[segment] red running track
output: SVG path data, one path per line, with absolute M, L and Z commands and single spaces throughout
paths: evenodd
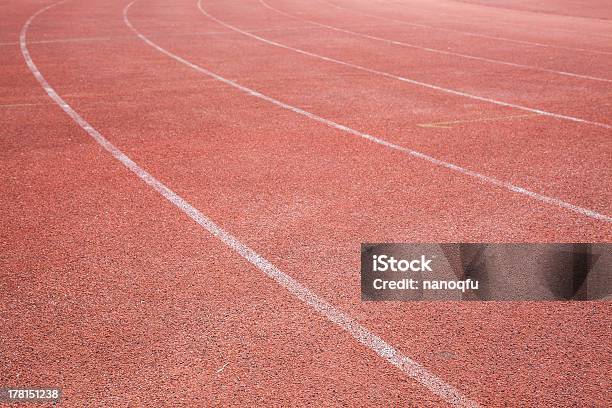
M 417 2 L 418 9 L 399 2 L 265 0 L 270 6 L 301 18 L 301 22 L 255 1 L 201 1 L 202 14 L 195 0 L 138 0 L 128 10 L 128 22 L 151 43 L 139 38 L 124 22 L 125 1 L 68 1 L 40 13 L 28 27 L 25 44 L 34 64 L 57 94 L 89 124 L 139 166 L 262 257 L 459 393 L 463 400 L 485 406 L 609 406 L 611 401 L 610 303 L 362 303 L 358 295 L 359 242 L 449 241 L 611 241 L 610 222 L 492 184 L 320 122 L 319 117 L 479 174 L 610 217 L 610 129 L 526 112 L 409 83 L 342 64 L 338 61 L 486 98 L 610 125 L 610 83 L 428 53 L 317 26 L 307 20 L 388 39 L 533 66 L 608 78 L 612 64 L 611 29 L 599 19 L 455 4 L 449 1 Z M 3 130 L 2 147 L 1 310 L 0 385 L 56 384 L 64 388 L 65 406 L 348 405 L 444 406 L 450 403 L 418 375 L 412 378 L 270 278 L 158 194 L 99 145 L 47 95 L 25 63 L 18 40 L 22 27 L 34 13 L 52 2 L 8 1 L 0 5 L 3 86 L 0 91 Z M 253 95 L 202 72 L 202 68 L 257 92 Z M 520 28 L 521 24 L 549 28 L 538 33 Z M 272 103 L 269 98 L 299 108 L 299 113 Z

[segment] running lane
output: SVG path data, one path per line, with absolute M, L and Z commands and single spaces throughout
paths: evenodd
M 573 0 L 565 0 L 547 1 L 535 3 L 524 0 L 450 0 L 461 3 L 473 3 L 478 5 L 506 10 L 516 10 L 530 12 L 550 14 L 556 14 L 566 16 L 608 20 L 612 19 L 612 7 L 609 2 L 602 0 L 594 0 L 589 2 L 588 7 L 581 1 Z
M 466 36 L 448 29 L 435 29 L 413 17 L 406 21 L 384 17 L 337 6 L 331 3 L 320 2 L 321 7 L 315 10 L 297 2 L 281 2 L 273 0 L 258 0 L 267 7 L 299 21 L 309 22 L 333 28 L 337 31 L 348 32 L 362 37 L 389 43 L 399 47 L 424 50 L 431 54 L 443 54 L 486 62 L 494 65 L 505 65 L 549 72 L 568 77 L 575 76 L 605 82 L 608 76 L 604 70 L 609 66 L 612 55 L 600 54 L 594 61 L 592 52 L 577 52 L 573 50 L 536 47 L 523 43 L 494 41 L 490 38 Z M 586 74 L 591 70 L 600 72 L 599 76 Z M 585 58 L 590 62 L 587 66 L 579 62 Z M 432 5 L 423 5 L 418 8 L 426 10 Z M 472 15 L 463 10 L 467 21 Z M 441 13 L 437 8 L 434 13 L 440 17 Z M 360 20 L 362 25 L 356 25 L 354 20 Z M 594 34 L 587 33 L 591 42 Z M 489 24 L 493 17 L 487 16 Z M 577 36 L 572 32 L 566 35 Z
M 243 13 L 248 21 L 243 26 L 256 27 L 254 21 L 271 21 L 278 30 L 253 37 L 237 28 L 233 31 L 248 40 L 245 45 L 256 57 L 253 64 L 226 64 L 225 59 L 238 59 L 246 50 L 235 45 L 220 49 L 222 57 L 218 64 L 206 56 L 205 65 L 221 71 L 229 78 L 243 78 L 239 82 L 284 101 L 338 122 L 445 160 L 573 203 L 607 212 L 611 199 L 609 190 L 600 181 L 611 176 L 609 143 L 610 131 L 593 126 L 541 116 L 531 116 L 519 111 L 399 81 L 339 63 L 308 55 L 280 46 L 293 40 L 309 42 L 307 50 L 315 47 L 312 35 L 304 35 L 297 31 L 281 31 L 282 26 L 292 22 L 252 1 L 249 9 L 216 10 L 217 3 L 210 5 L 209 16 L 224 14 L 235 19 Z M 370 64 L 377 60 L 372 46 L 369 63 L 361 56 L 363 40 L 337 33 L 322 28 L 326 46 L 357 56 Z M 202 57 L 201 50 L 186 42 L 172 42 L 173 49 L 197 63 Z M 143 26 L 144 34 L 153 35 L 157 32 L 169 33 L 176 28 L 159 20 L 155 29 L 149 24 Z M 506 82 L 512 97 L 521 97 L 522 93 L 500 73 L 500 82 Z M 555 101 L 565 108 L 567 102 L 560 89 L 555 89 Z M 180 26 L 183 31 L 196 28 L 201 22 L 196 21 Z M 303 78 L 303 87 L 289 87 L 288 82 Z M 292 37 L 278 40 L 285 42 L 266 43 L 265 37 Z M 544 77 L 539 86 L 553 86 Z M 260 72 L 265 80 L 254 77 L 254 72 Z M 220 48 L 224 45 L 217 42 L 208 47 Z M 595 105 L 590 111 L 597 113 L 600 107 Z M 166 13 L 173 16 L 173 8 L 169 7 Z M 159 39 L 161 46 L 170 42 Z M 406 59 L 415 65 L 420 61 Z
M 373 19 L 401 24 L 406 29 L 426 29 L 434 35 L 438 34 L 461 39 L 468 42 L 478 39 L 490 41 L 503 47 L 504 43 L 533 47 L 535 51 L 545 52 L 557 49 L 561 51 L 571 51 L 577 55 L 590 54 L 610 55 L 611 45 L 604 40 L 611 37 L 612 29 L 608 21 L 603 20 L 523 12 L 497 9 L 450 1 L 432 1 L 416 0 L 409 3 L 397 1 L 383 0 L 362 1 L 356 0 L 316 0 L 317 2 L 347 13 L 369 17 Z
M 320 27 L 327 41 L 318 41 L 319 37 L 293 31 L 289 33 L 278 31 L 262 34 L 258 37 L 284 45 L 356 65 L 380 72 L 478 96 L 607 124 L 611 112 L 607 103 L 611 86 L 610 82 L 601 82 L 569 77 L 546 72 L 435 53 L 416 48 L 400 47 L 393 44 L 357 37 L 348 33 L 335 31 Z M 317 17 L 320 8 L 309 8 L 308 12 L 302 11 L 308 4 L 298 3 L 302 5 L 297 10 L 290 8 L 283 9 L 305 19 L 298 20 L 282 15 L 256 2 L 251 3 L 247 6 L 201 0 L 202 8 L 211 16 L 238 29 L 270 24 L 289 26 L 309 19 L 338 26 L 338 22 L 330 23 L 330 14 L 325 18 Z M 549 62 L 529 61 L 515 61 L 513 54 L 521 53 L 521 45 L 512 44 L 505 55 L 488 54 L 486 48 L 481 45 L 483 39 L 470 39 L 469 43 L 481 49 L 464 54 L 524 64 L 532 67 L 555 68 Z M 572 56 L 570 52 L 563 50 L 556 50 L 563 53 L 563 60 L 571 59 L 576 65 L 592 63 L 596 69 L 607 70 L 594 76 L 608 80 L 612 66 L 612 55 L 598 55 L 594 61 L 590 56 Z M 434 49 L 447 50 L 448 46 L 442 38 L 438 43 L 422 42 L 418 37 L 405 41 L 410 44 L 421 45 Z M 579 67 L 568 69 L 561 67 L 559 71 L 589 74 Z M 355 19 L 367 25 L 367 17 L 362 16 Z M 402 40 L 389 35 L 378 35 L 383 38 Z M 538 54 L 550 57 L 545 51 L 538 50 Z M 343 12 L 336 9 L 332 15 Z M 430 30 L 423 33 L 428 36 Z
M 590 19 L 561 17 L 554 15 L 514 10 L 496 7 L 488 7 L 452 0 L 429 1 L 425 0 L 414 0 L 407 6 L 406 2 L 402 7 L 400 2 L 388 0 L 379 0 L 379 5 L 384 6 L 393 3 L 404 11 L 412 10 L 410 18 L 425 23 L 429 20 L 422 20 L 421 16 L 431 15 L 429 22 L 444 23 L 450 26 L 456 25 L 459 30 L 485 33 L 495 30 L 492 34 L 507 36 L 511 38 L 524 38 L 526 34 L 531 36 L 532 41 L 543 41 L 553 45 L 558 41 L 567 45 L 575 43 L 576 47 L 588 49 L 596 42 L 600 46 L 608 44 L 600 41 L 612 39 L 612 26 L 605 21 Z M 600 15 L 607 16 L 612 15 L 609 11 Z M 459 12 L 461 20 L 454 18 Z M 558 0 L 550 3 L 558 5 Z M 413 10 L 420 10 L 416 14 Z M 490 23 L 495 20 L 494 26 Z
M 559 304 L 551 305 L 505 304 L 418 304 L 360 304 L 357 291 L 358 243 L 363 240 L 474 239 L 608 239 L 611 234 L 607 226 L 498 191 L 483 190 L 482 186 L 329 129 L 215 82 L 136 41 L 109 41 L 94 45 L 78 44 L 30 47 L 41 70 L 62 95 L 77 91 L 97 97 L 66 99 L 96 127 L 143 166 L 271 260 L 459 388 L 486 406 L 520 401 L 561 405 L 581 402 L 604 403 L 600 391 L 610 384 L 600 363 L 607 353 L 595 346 L 605 343 L 600 325 L 610 313 L 605 304 Z M 114 337 L 99 336 L 100 341 L 76 345 L 113 364 L 105 373 L 120 372 L 115 378 L 136 404 L 142 396 L 133 390 L 134 380 L 163 401 L 153 385 L 170 386 L 191 403 L 225 392 L 246 404 L 303 401 L 308 397 L 377 404 L 382 400 L 420 406 L 440 403 L 373 356 L 343 341 L 343 332 L 334 333 L 312 316 L 302 316 L 283 300 L 284 292 L 271 283 L 267 292 L 260 287 L 268 281 L 243 263 L 226 259 L 229 255 L 189 223 L 188 219 L 174 225 L 175 210 L 147 212 L 163 205 L 131 179 L 134 194 L 114 177 L 112 163 L 98 148 L 90 160 L 108 181 L 95 184 L 110 185 L 124 203 L 111 223 L 136 227 L 131 245 L 119 246 L 123 239 L 108 238 L 83 255 L 83 269 L 91 270 L 91 264 L 101 264 L 117 275 L 126 262 L 134 262 L 133 281 L 142 286 L 143 259 L 150 257 L 151 293 L 162 293 L 137 317 L 127 307 L 107 314 L 109 303 L 126 304 L 125 281 L 118 279 L 114 298 L 102 291 L 91 308 L 94 318 L 114 316 L 140 336 L 134 341 L 124 335 L 118 339 L 128 352 L 113 354 Z M 41 34 L 56 21 L 97 20 L 99 24 L 87 26 L 90 35 L 103 28 L 122 36 L 121 7 L 100 7 L 74 2 L 48 12 L 36 21 Z M 188 40 L 203 62 L 206 55 L 221 68 L 230 69 L 235 60 L 223 49 L 241 47 L 244 65 L 255 63 L 260 56 L 241 35 Z M 140 28 L 165 19 L 173 23 L 196 20 L 191 2 L 173 13 L 157 4 L 144 2 L 133 9 L 134 24 Z M 154 274 L 175 276 L 183 263 L 190 264 L 181 278 L 189 295 L 184 302 L 177 300 L 181 293 Z M 177 330 L 182 319 L 195 320 L 194 315 L 233 323 L 217 329 L 186 324 L 186 330 Z M 300 95 L 303 77 L 286 78 L 285 92 Z M 102 374 L 91 385 L 91 395 L 104 395 Z M 97 254 L 97 247 L 107 248 L 119 261 L 118 265 Z M 169 316 L 161 325 L 150 323 L 147 313 Z M 257 70 L 251 70 L 251 81 L 274 82 Z M 72 25 L 64 23 L 54 34 L 72 36 Z M 266 324 L 269 313 L 294 319 L 294 327 L 282 318 Z M 234 350 L 233 359 L 214 354 L 214 350 Z M 414 194 L 428 192 L 430 200 L 414 200 Z M 43 239 L 38 252 L 43 254 L 51 243 Z M 262 346 L 258 359 L 254 354 L 253 341 Z M 101 279 L 92 273 L 92 293 Z M 551 379 L 539 366 L 560 374 Z M 219 299 L 219 307 L 209 306 L 208 298 Z M 184 46 L 182 39 L 169 42 L 176 48 Z M 71 293 L 76 299 L 88 292 L 76 290 Z M 132 366 L 120 363 L 128 353 Z M 65 263 L 58 261 L 58 269 L 65 274 Z M 143 371 L 142 361 L 156 368 Z M 97 239 L 111 233 L 102 228 Z M 175 313 L 164 313 L 170 305 L 175 306 Z M 62 130 L 70 122 L 53 126 Z M 509 340 L 503 329 L 514 332 Z M 64 173 L 66 184 L 74 177 Z M 95 59 L 84 58 L 95 50 Z M 123 400 L 108 398 L 106 404 Z M 38 243 L 35 233 L 27 237 Z
M 1 384 L 27 386 L 46 384 L 64 388 L 64 406 L 213 405 L 288 405 L 297 400 L 309 405 L 323 405 L 331 399 L 343 405 L 388 400 L 404 405 L 415 401 L 426 406 L 438 406 L 442 401 L 355 342 L 353 338 L 308 308 L 178 211 L 90 140 L 55 104 L 28 106 L 2 119 L 7 131 L 0 161 L 6 180 L 2 185 L 3 208 L 1 237 L 2 293 Z M 107 54 L 109 64 L 94 71 L 103 77 L 114 64 L 121 61 L 125 73 L 141 79 L 122 93 L 118 87 L 99 87 L 95 93 L 83 86 L 79 94 L 68 94 L 75 105 L 100 105 L 100 119 L 113 110 L 155 106 L 161 96 L 152 89 L 135 87 L 151 79 L 141 69 L 156 60 L 160 65 L 155 70 L 175 65 L 140 53 L 127 42 L 123 44 L 136 60 L 125 60 Z M 123 25 L 112 25 L 115 9 L 89 3 L 61 5 L 40 20 L 39 32 L 60 36 L 82 29 L 80 22 L 89 18 L 102 22 L 101 28 L 122 35 Z M 17 79 L 14 97 L 31 92 L 44 93 L 23 64 L 2 68 Z M 63 57 L 71 54 L 71 46 L 57 45 L 53 52 L 59 59 L 39 62 L 51 72 L 60 65 L 67 68 L 66 84 L 76 81 L 74 68 Z M 112 134 L 112 119 L 104 130 Z M 58 21 L 73 22 L 60 28 Z

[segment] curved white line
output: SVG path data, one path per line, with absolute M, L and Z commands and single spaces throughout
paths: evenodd
M 330 2 L 326 0 L 318 0 L 335 8 L 370 17 L 383 20 L 396 22 L 402 24 L 417 27 L 456 33 L 469 36 L 484 38 L 515 43 L 532 46 L 561 49 L 584 52 L 608 55 L 612 55 L 612 52 L 572 47 L 560 46 L 523 40 L 519 40 L 496 36 L 489 35 L 446 28 L 411 22 L 382 16 L 375 15 L 358 10 L 346 8 Z
M 436 158 L 415 150 L 404 147 L 375 136 L 348 127 L 268 96 L 217 74 L 191 62 L 163 48 L 146 37 L 135 29 L 126 18 L 126 23 L 135 33 L 138 37 L 157 50 L 175 60 L 193 69 L 250 95 L 264 100 L 284 109 L 291 111 L 328 126 L 372 142 L 429 162 L 435 165 L 446 168 L 476 179 L 482 182 L 514 192 L 548 204 L 557 206 L 591 218 L 610 223 L 612 221 L 612 217 L 597 212 L 589 209 L 577 206 L 556 198 L 537 193 L 504 181 L 462 167 Z
M 394 45 L 416 49 L 424 51 L 474 60 L 526 69 L 539 71 L 577 78 L 605 82 L 612 82 L 612 79 L 603 78 L 544 68 L 494 59 L 475 56 L 421 46 L 361 33 L 342 28 L 321 23 L 293 15 L 284 11 L 277 9 L 270 5 L 264 0 L 259 0 L 260 4 L 273 11 L 279 14 L 284 15 L 296 20 L 305 22 L 332 30 L 345 33 L 356 36 L 383 42 Z
M 349 67 L 355 69 L 408 83 L 454 95 L 502 106 L 547 116 L 579 123 L 583 123 L 608 129 L 612 129 L 612 125 L 588 120 L 571 116 L 555 113 L 511 103 L 501 101 L 443 87 L 415 80 L 355 64 L 324 56 L 276 42 L 243 30 L 217 18 L 211 15 L 203 9 L 201 0 L 198 0 L 198 7 L 203 14 L 212 20 L 232 30 L 270 45 L 286 49 L 315 58 Z
M 404 355 L 392 346 L 344 313 L 277 268 L 271 263 L 235 237 L 220 227 L 181 197 L 133 161 L 109 141 L 62 99 L 46 80 L 33 61 L 27 47 L 26 34 L 34 18 L 50 8 L 62 3 L 63 1 L 41 9 L 29 18 L 22 28 L 20 35 L 20 48 L 25 61 L 29 69 L 52 100 L 60 106 L 72 119 L 117 160 L 208 232 L 217 238 L 280 285 L 333 323 L 346 331 L 361 344 L 370 349 L 435 394 L 452 405 L 459 407 L 478 407 L 478 404 L 463 395 L 459 391 L 436 376 L 415 361 Z M 133 2 L 126 6 L 123 13 L 125 23 L 143 40 L 148 41 L 133 28 L 127 18 L 127 11 Z

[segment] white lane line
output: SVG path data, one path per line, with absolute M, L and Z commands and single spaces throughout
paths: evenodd
M 370 73 L 386 77 L 408 83 L 454 95 L 468 98 L 480 101 L 539 114 L 560 119 L 597 126 L 608 129 L 612 129 L 612 125 L 561 114 L 546 111 L 484 97 L 423 82 L 385 72 L 355 64 L 324 56 L 276 42 L 243 30 L 217 18 L 211 15 L 203 8 L 201 0 L 198 0 L 198 7 L 203 14 L 212 20 L 232 30 L 243 34 L 270 45 L 286 49 L 315 58 L 338 64 Z
M 270 5 L 264 0 L 259 0 L 260 3 L 267 8 L 279 14 L 284 15 L 296 20 L 305 22 L 336 31 L 341 32 L 398 46 L 406 47 L 421 50 L 428 52 L 441 54 L 491 63 L 505 65 L 525 69 L 534 70 L 572 77 L 585 79 L 604 82 L 612 82 L 612 79 L 603 78 L 544 68 L 488 58 L 481 57 L 449 51 L 420 46 L 403 42 L 352 31 L 347 29 L 321 23 L 293 15 L 284 11 L 277 9 Z
M 47 40 L 29 41 L 29 44 L 41 44 L 64 43 L 80 42 L 103 41 L 115 41 L 121 39 L 126 39 L 130 40 L 134 39 L 134 36 L 110 36 L 106 37 L 80 37 L 51 39 Z M 209 31 L 211 32 L 179 33 L 163 35 L 163 37 L 201 36 L 214 36 L 235 35 L 227 31 Z M 292 31 L 299 30 L 312 29 L 315 27 L 309 26 L 296 26 L 292 27 L 275 28 L 263 29 L 245 30 L 251 32 L 261 32 L 284 31 Z M 0 43 L 0 46 L 12 46 L 19 45 L 18 40 L 13 42 L 4 42 Z
M 404 153 L 476 179 L 482 182 L 514 192 L 548 204 L 560 207 L 600 221 L 612 223 L 612 217 L 597 212 L 589 209 L 571 204 L 557 198 L 543 195 L 515 185 L 436 158 L 415 150 L 404 147 L 375 136 L 359 131 L 291 105 L 261 93 L 217 74 L 191 62 L 163 48 L 149 39 L 134 28 L 127 18 L 127 14 L 124 14 L 125 23 L 133 30 L 136 35 L 149 45 L 173 59 L 191 68 L 250 95 L 264 100 L 282 108 L 304 116 L 328 126 L 375 143 Z
M 49 103 L 13 103 L 11 104 L 0 104 L 0 108 L 17 108 L 22 107 L 41 106 L 47 106 L 51 104 Z
M 127 168 L 212 235 L 220 240 L 249 262 L 286 289 L 292 294 L 318 312 L 330 321 L 346 331 L 356 340 L 364 346 L 370 349 L 435 394 L 452 405 L 460 407 L 478 407 L 478 404 L 463 395 L 459 391 L 430 372 L 417 362 L 404 355 L 392 346 L 344 313 L 277 268 L 271 263 L 228 232 L 224 230 L 177 194 L 142 168 L 108 140 L 61 98 L 46 80 L 33 61 L 27 47 L 27 32 L 33 20 L 39 15 L 54 6 L 63 3 L 63 1 L 41 9 L 29 18 L 22 28 L 20 35 L 20 48 L 25 61 L 29 69 L 52 100 L 56 103 L 83 129 L 102 147 Z M 128 10 L 133 2 L 126 6 L 123 12 L 124 21 L 140 38 L 154 45 L 132 27 L 127 17 Z
M 113 39 L 113 37 L 74 37 L 73 38 L 55 39 L 32 41 L 31 40 L 30 44 L 42 44 L 61 43 L 78 42 L 101 41 L 107 41 Z M 19 45 L 18 41 L 14 42 L 4 42 L 0 43 L 0 46 L 8 46 Z M 128 38 L 124 36 L 125 37 L 114 37 L 115 38 Z
M 572 47 L 554 45 L 550 44 L 520 40 L 471 32 L 422 24 L 372 14 L 358 10 L 346 8 L 325 0 L 317 0 L 335 8 L 366 16 L 373 18 L 400 23 L 406 25 L 423 28 L 456 33 L 469 36 L 484 38 L 515 43 L 539 47 L 553 48 L 607 55 L 612 55 L 612 52 L 597 50 Z

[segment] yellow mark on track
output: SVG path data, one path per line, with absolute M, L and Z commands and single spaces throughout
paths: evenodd
M 4 104 L 0 104 L 0 108 L 7 108 L 20 107 L 37 106 L 48 105 L 52 105 L 52 103 L 50 102 L 48 103 L 22 103 Z
M 542 116 L 539 114 L 527 114 L 523 115 L 514 115 L 498 117 L 484 118 L 471 119 L 461 120 L 442 122 L 433 123 L 417 124 L 417 126 L 427 128 L 451 128 L 455 125 L 470 123 L 478 122 L 497 121 L 510 120 L 529 117 Z

